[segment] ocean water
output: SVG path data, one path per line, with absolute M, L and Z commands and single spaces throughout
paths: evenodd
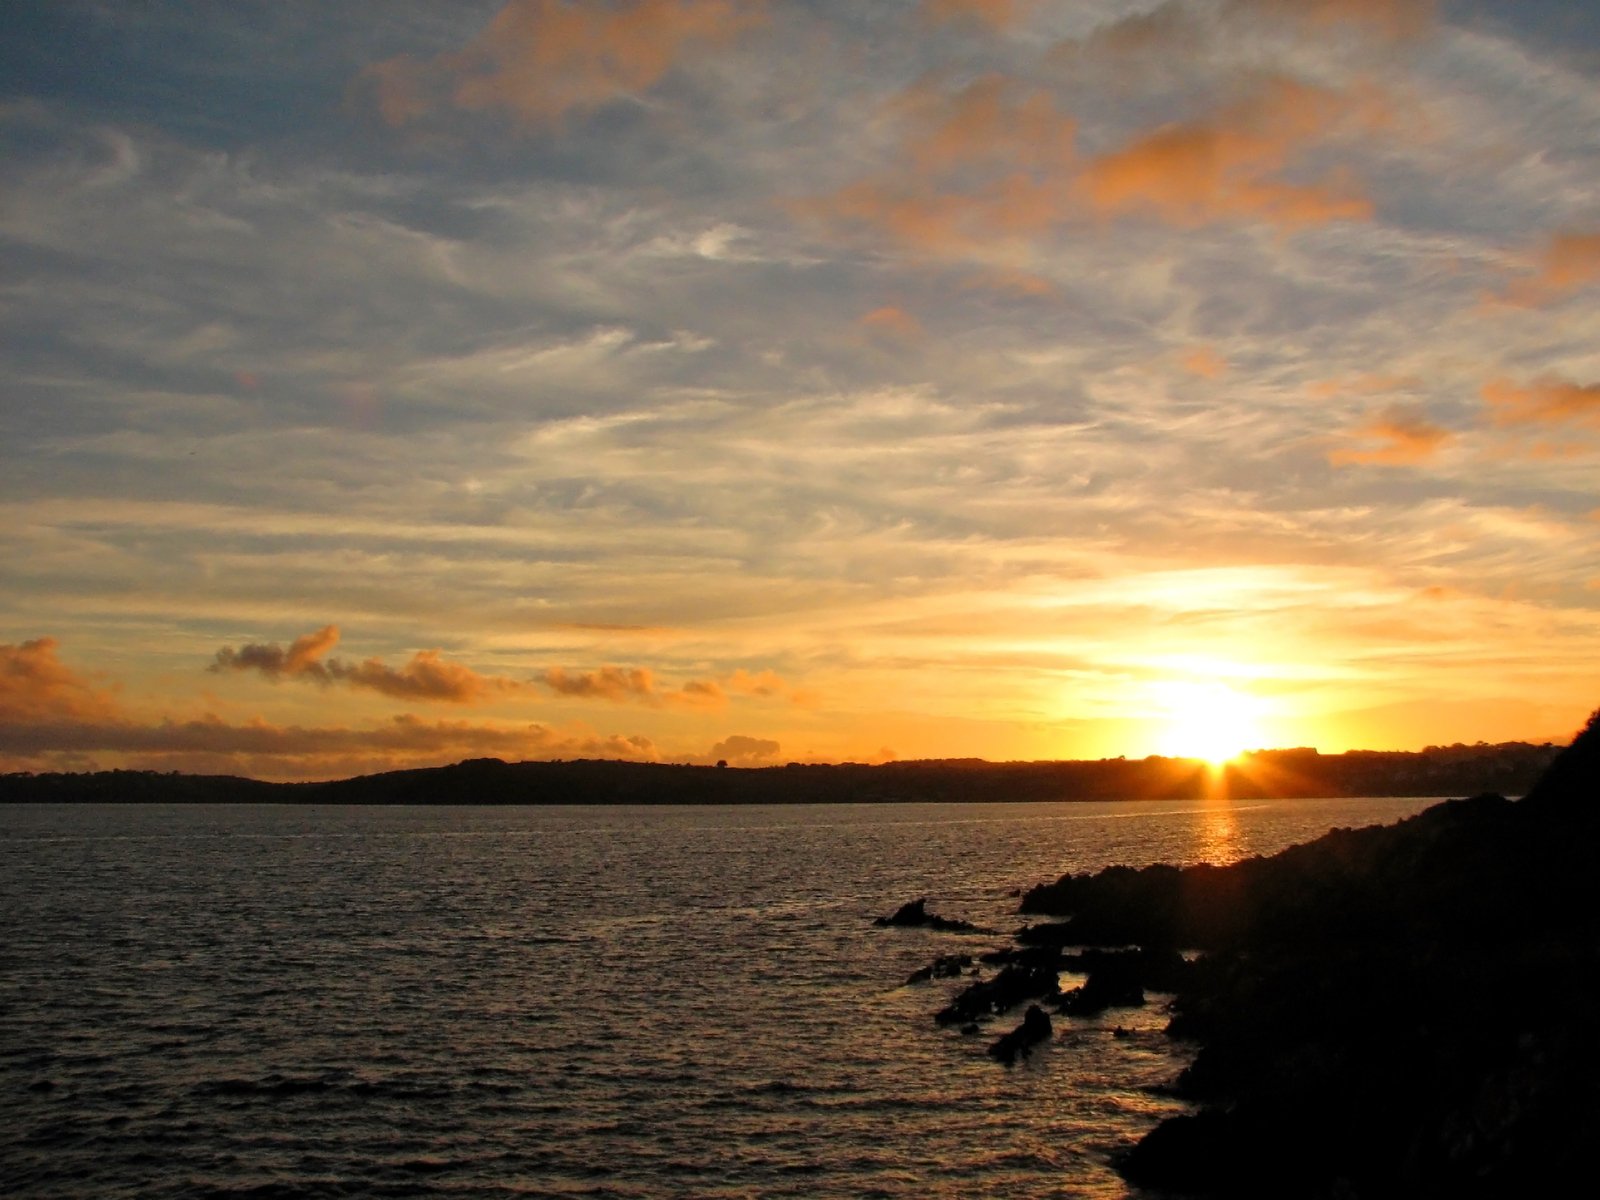
M 973 1039 L 931 1022 L 960 980 L 908 985 L 905 977 L 937 955 L 1000 946 L 1004 937 L 872 928 L 871 918 L 925 894 L 932 910 L 1007 932 L 1018 925 L 1016 890 L 1061 874 L 1120 863 L 1226 861 L 1296 843 L 1334 826 L 1397 821 L 1428 801 L 1384 799 L 1268 802 L 704 807 L 383 808 L 271 806 L 15 806 L 0 808 L 0 1194 L 10 1197 L 372 1196 L 727 1197 L 1130 1197 L 1108 1158 L 1179 1105 L 1149 1090 L 1177 1074 L 1185 1055 L 1163 1036 L 1160 1005 L 1056 1023 L 1056 1038 L 1013 1069 L 991 1062 L 984 1048 L 1016 1015 Z

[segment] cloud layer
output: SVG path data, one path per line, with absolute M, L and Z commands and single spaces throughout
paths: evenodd
M 270 6 L 251 17 L 160 0 L 139 6 L 72 6 L 7 38 L 0 328 L 7 350 L 0 404 L 0 642 L 6 643 L 2 735 L 26 764 L 211 766 L 302 774 L 445 755 L 617 753 L 729 762 L 883 756 L 1141 753 L 1159 748 L 1151 707 L 1169 685 L 1226 681 L 1262 700 L 1279 741 L 1323 746 L 1563 734 L 1596 703 L 1580 664 L 1600 652 L 1595 506 L 1600 94 L 1584 32 L 1546 5 L 1305 0 L 755 4 L 718 0 Z M 57 71 L 87 44 L 103 52 L 94 74 Z

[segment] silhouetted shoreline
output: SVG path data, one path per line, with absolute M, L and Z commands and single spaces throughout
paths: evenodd
M 745 767 L 720 767 L 597 760 L 507 762 L 481 758 L 443 767 L 394 771 L 333 781 L 281 783 L 236 777 L 121 770 L 83 773 L 19 773 L 0 776 L 0 802 L 455 804 L 686 804 L 1102 801 L 1137 799 L 1277 799 L 1367 796 L 1443 796 L 1487 789 L 1515 795 L 1527 791 L 1560 750 L 1556 746 L 1516 742 L 1428 748 L 1418 752 L 1353 751 L 1331 756 L 1304 749 L 1258 751 L 1217 770 L 1196 759 L 1162 758 L 993 763 L 970 759 Z
M 1145 990 L 1172 993 L 1169 1035 L 1197 1042 L 1198 1054 L 1173 1087 L 1199 1109 L 1162 1122 L 1117 1164 L 1131 1182 L 1165 1191 L 1229 1197 L 1297 1196 L 1323 1200 L 1393 1197 L 1514 1197 L 1561 1194 L 1589 1174 L 1593 1146 L 1600 1143 L 1600 1055 L 1592 988 L 1600 973 L 1600 877 L 1593 860 L 1600 827 L 1600 711 L 1520 802 L 1493 793 L 1437 805 L 1394 825 L 1335 830 L 1311 842 L 1228 866 L 1112 868 L 1033 888 L 1019 911 L 1055 919 L 1019 929 L 1012 945 L 978 957 L 998 972 L 971 981 L 935 1019 L 978 1034 L 980 1025 L 1029 1003 L 1034 1041 L 1051 1036 L 1043 1006 L 1074 1017 L 1145 1003 Z M 990 1047 L 1001 1059 L 1028 1030 L 1027 1020 Z M 1059 991 L 1061 971 L 1087 973 L 1084 987 Z

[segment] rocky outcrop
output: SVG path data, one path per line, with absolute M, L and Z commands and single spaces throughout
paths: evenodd
M 988 1049 L 988 1055 L 1008 1066 L 1012 1065 L 1019 1056 L 1026 1057 L 1037 1044 L 1050 1038 L 1053 1032 L 1051 1021 L 1043 1009 L 1036 1005 L 1030 1005 L 1025 1014 L 1023 1022 L 1014 1029 L 998 1038 Z
M 880 927 L 926 928 L 942 932 L 975 933 L 988 932 L 965 920 L 944 917 L 927 911 L 925 897 L 903 904 L 893 915 L 875 918 L 874 925 Z
M 1600 1038 L 1595 1029 L 1592 980 L 1600 976 L 1600 874 L 1593 859 L 1600 828 L 1600 718 L 1599 714 L 1523 802 L 1489 796 L 1439 805 L 1391 828 L 1339 832 L 1273 857 L 1205 871 L 1148 871 L 1064 880 L 1029 899 L 1086 930 L 1207 948 L 1178 991 L 1169 1032 L 1200 1045 L 1176 1090 L 1202 1105 L 1195 1115 L 1165 1121 L 1125 1157 L 1120 1169 L 1134 1183 L 1166 1190 L 1231 1196 L 1506 1198 L 1561 1193 L 1560 1179 L 1589 1177 L 1593 1145 L 1600 1144 Z
M 925 982 L 935 979 L 954 978 L 963 974 L 974 965 L 972 956 L 965 954 L 942 955 L 935 959 L 933 963 L 912 973 L 907 980 L 908 985 Z

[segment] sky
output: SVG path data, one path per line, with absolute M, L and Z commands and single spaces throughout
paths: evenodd
M 0 770 L 139 768 L 317 779 L 472 758 L 620 757 L 671 762 L 1097 758 L 1258 746 L 1395 749 L 1473 741 L 1566 740 L 1600 701 L 1600 13 L 1589 0 L 584 0 L 160 3 L 16 0 L 0 62 Z

